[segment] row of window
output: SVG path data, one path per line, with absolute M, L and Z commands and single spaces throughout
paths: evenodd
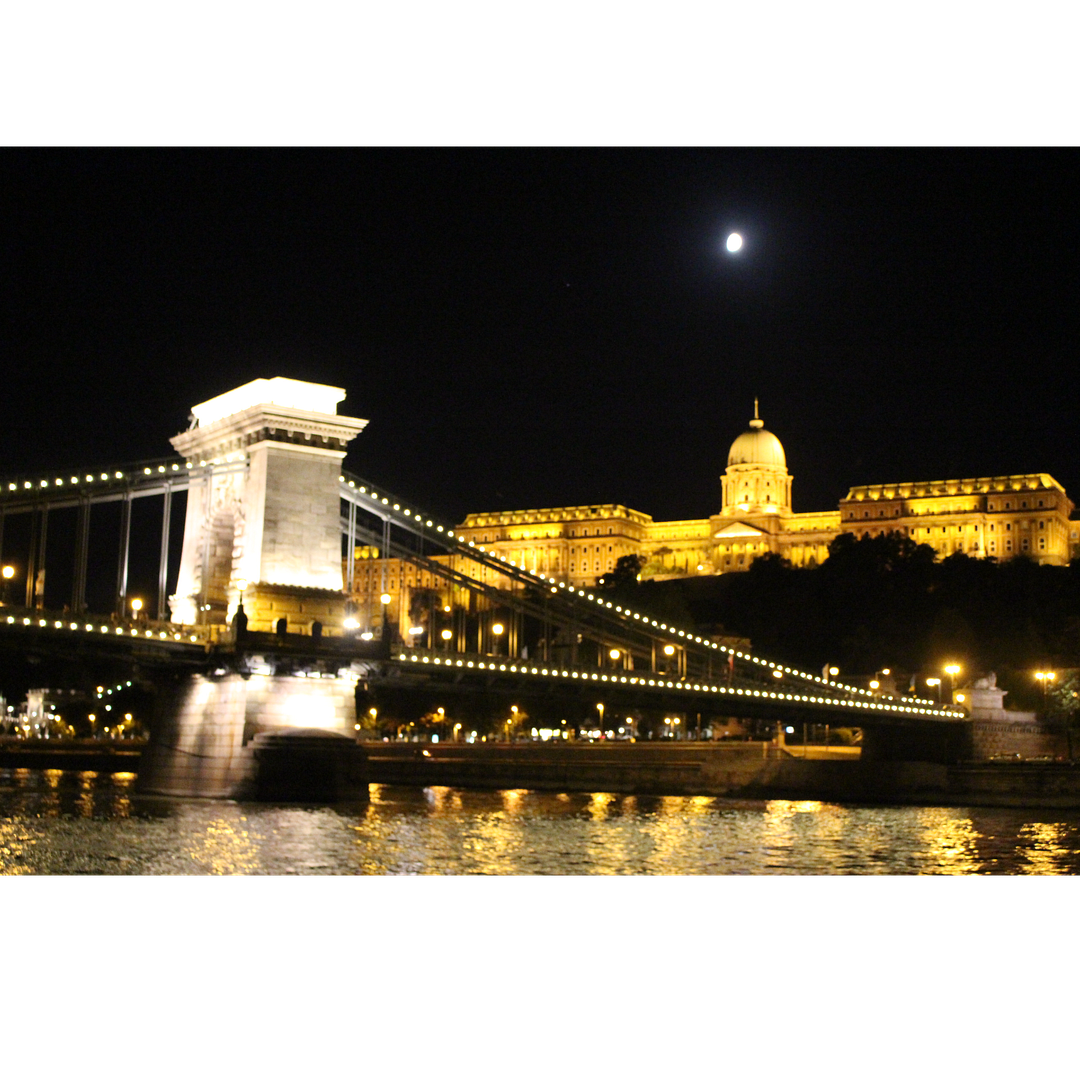
M 603 528 L 597 527 L 593 530 L 583 528 L 579 530 L 570 529 L 568 533 L 570 537 L 604 536 Z M 485 533 L 478 538 L 476 542 L 485 544 L 514 539 L 506 537 L 499 533 L 491 534 Z M 535 538 L 541 539 L 546 538 L 559 538 L 562 534 L 558 532 L 551 532 Z M 614 535 L 614 526 L 608 526 L 605 535 Z
M 914 508 L 909 508 L 907 516 L 916 516 L 920 514 L 940 515 L 945 514 L 978 512 L 978 508 L 954 508 L 945 509 L 939 508 L 929 508 L 921 510 Z M 1008 511 L 1013 509 L 1012 501 L 1005 501 L 1001 508 L 991 501 L 988 505 L 988 511 Z M 850 509 L 847 513 L 847 520 L 854 520 L 858 518 L 858 512 Z M 894 506 L 893 511 L 893 516 L 902 516 L 902 506 Z M 1020 500 L 1019 509 L 1029 509 L 1028 500 Z M 882 507 L 878 511 L 877 517 L 883 519 L 886 515 L 886 508 Z M 871 519 L 871 514 L 870 510 L 863 510 L 863 519 Z M 1044 508 L 1044 499 L 1038 499 L 1036 508 Z M 1057 502 L 1051 502 L 1050 506 L 1055 507 Z

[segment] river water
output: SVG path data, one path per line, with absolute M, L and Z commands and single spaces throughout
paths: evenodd
M 1080 813 L 1049 810 L 856 806 L 810 801 L 741 801 L 708 797 L 648 797 L 607 794 L 552 794 L 518 790 L 485 792 L 446 788 L 421 789 L 372 785 L 370 803 L 322 807 L 166 799 L 135 794 L 135 775 L 0 769 L 0 874 L 186 875 L 345 874 L 376 875 L 601 875 L 1074 874 L 1080 867 Z

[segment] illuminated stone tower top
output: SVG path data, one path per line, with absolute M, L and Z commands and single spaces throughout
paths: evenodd
M 791 478 L 787 470 L 784 449 L 778 438 L 766 429 L 759 416 L 758 401 L 755 397 L 754 417 L 749 424 L 749 429 L 738 436 L 731 446 L 728 456 L 726 474 L 722 479 L 722 515 L 735 517 L 763 514 L 779 514 L 786 515 L 791 513 Z
M 176 593 L 170 600 L 174 622 L 223 622 L 234 606 L 240 590 L 264 585 L 340 592 L 343 586 L 340 529 L 339 474 L 348 443 L 366 426 L 367 420 L 337 415 L 336 408 L 346 393 L 339 388 L 279 377 L 258 379 L 192 408 L 192 427 L 170 440 L 191 467 L 183 548 Z

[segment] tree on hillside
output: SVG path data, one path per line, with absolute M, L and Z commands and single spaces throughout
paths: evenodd
M 597 583 L 598 589 L 606 591 L 635 586 L 638 584 L 638 576 L 646 561 L 642 555 L 630 554 L 621 557 L 617 560 L 614 569 L 598 578 Z

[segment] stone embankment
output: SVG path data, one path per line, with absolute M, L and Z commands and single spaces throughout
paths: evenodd
M 806 799 L 864 803 L 1065 808 L 1080 808 L 1080 764 L 1013 761 L 942 764 L 927 762 L 866 760 L 848 748 L 810 748 L 807 758 L 800 747 L 785 748 L 766 743 L 488 743 L 474 744 L 384 743 L 371 741 L 358 744 L 365 751 L 370 782 L 409 786 L 439 786 L 494 789 L 520 788 L 556 792 L 614 792 L 636 794 Z M 0 768 L 91 770 L 101 772 L 137 772 L 142 743 L 6 741 L 0 742 Z
M 0 738 L 0 768 L 55 769 L 114 773 L 123 772 L 137 772 L 141 754 L 146 745 L 145 740 L 131 740 L 119 742 L 104 742 L 96 740 L 29 740 Z
M 571 792 L 604 791 L 638 794 L 810 799 L 854 802 L 953 805 L 1080 807 L 1080 766 L 1051 763 L 938 764 L 929 762 L 861 760 L 856 753 L 838 748 L 801 757 L 801 748 L 785 749 L 766 743 L 563 743 L 479 744 L 377 743 L 367 743 L 371 782 L 415 786 L 510 788 Z

